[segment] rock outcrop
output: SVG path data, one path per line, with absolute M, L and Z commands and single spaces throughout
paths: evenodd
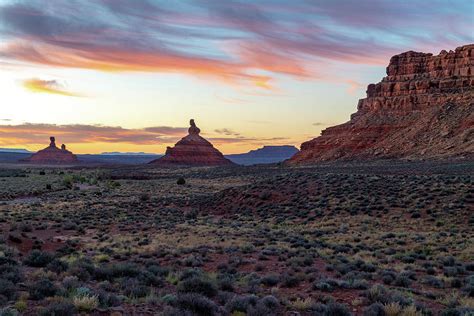
M 65 145 L 63 143 L 60 148 L 57 147 L 55 141 L 55 137 L 50 137 L 50 145 L 46 148 L 41 150 L 34 154 L 30 157 L 22 160 L 22 162 L 25 162 L 39 164 L 73 164 L 78 163 L 77 157 L 71 152 L 67 150 Z
M 474 44 L 455 48 L 457 49 L 449 52 L 443 51 L 437 56 L 430 54 L 409 51 L 392 57 L 387 68 L 387 75 L 378 84 L 370 84 L 367 89 L 367 98 L 359 100 L 357 112 L 351 116 L 351 120 L 343 124 L 325 129 L 320 136 L 301 145 L 301 151 L 290 159 L 289 163 L 307 163 L 334 160 L 374 159 L 385 158 L 428 159 L 460 157 L 474 157 Z
M 217 166 L 234 165 L 230 160 L 226 159 L 220 151 L 213 147 L 211 143 L 199 135 L 201 130 L 195 124 L 194 120 L 190 120 L 190 127 L 188 131 L 189 134 L 176 143 L 174 147 L 168 147 L 164 156 L 149 163 L 151 164 L 165 166 Z

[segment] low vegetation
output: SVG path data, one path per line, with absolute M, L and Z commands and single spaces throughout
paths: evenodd
M 472 209 L 474 193 L 472 164 L 379 164 L 369 166 L 355 165 L 290 168 L 279 166 L 219 168 L 160 169 L 145 167 L 110 169 L 18 169 L 0 172 L 0 315 L 73 315 L 77 314 L 154 315 L 158 312 L 167 315 L 291 315 L 426 315 L 472 315 L 474 311 L 474 217 Z

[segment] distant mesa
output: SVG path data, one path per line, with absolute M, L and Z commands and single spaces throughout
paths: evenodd
M 312 163 L 322 161 L 376 159 L 413 159 L 474 158 L 474 43 L 457 48 L 453 51 L 443 51 L 438 55 L 409 51 L 392 57 L 387 68 L 387 75 L 380 83 L 368 85 L 366 98 L 359 100 L 357 111 L 347 123 L 325 129 L 320 136 L 301 145 L 301 150 L 288 162 L 293 163 Z
M 226 158 L 237 164 L 242 165 L 269 164 L 282 162 L 290 158 L 299 151 L 295 146 L 287 145 L 281 145 L 279 146 L 264 146 L 260 148 L 250 151 L 246 153 L 225 155 Z
M 196 125 L 193 119 L 191 119 L 188 131 L 189 134 L 176 143 L 174 147 L 168 147 L 164 156 L 151 162 L 152 165 L 169 166 L 223 166 L 234 165 L 230 160 L 226 159 L 220 151 L 213 147 L 211 143 L 199 135 L 201 130 Z
M 26 149 L 20 148 L 0 148 L 0 153 L 9 153 L 26 154 L 30 154 L 33 152 L 31 152 Z
M 41 150 L 31 156 L 31 157 L 21 160 L 21 162 L 25 162 L 37 164 L 73 164 L 78 163 L 78 159 L 73 153 L 66 149 L 66 145 L 62 144 L 60 149 L 57 147 L 55 141 L 55 137 L 50 137 L 50 145 L 44 149 Z

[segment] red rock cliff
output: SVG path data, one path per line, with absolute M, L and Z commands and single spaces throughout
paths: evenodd
M 443 51 L 437 56 L 430 54 L 409 51 L 392 57 L 387 68 L 387 75 L 378 84 L 370 84 L 367 89 L 367 98 L 359 100 L 357 112 L 351 116 L 351 120 L 343 124 L 328 128 L 322 132 L 320 137 L 302 144 L 300 152 L 290 159 L 290 163 L 307 163 L 332 160 L 346 160 L 380 158 L 410 158 L 414 159 L 458 157 L 474 157 L 474 44 L 455 48 L 457 49 L 449 52 Z

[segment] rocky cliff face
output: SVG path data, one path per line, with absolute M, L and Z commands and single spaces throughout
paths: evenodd
M 291 158 L 290 163 L 308 163 L 320 161 L 389 158 L 406 158 L 413 159 L 459 157 L 474 157 L 474 44 L 455 48 L 457 49 L 449 52 L 443 51 L 437 55 L 409 51 L 392 57 L 387 68 L 387 75 L 378 84 L 370 84 L 367 89 L 367 98 L 359 100 L 357 112 L 351 116 L 351 120 L 343 124 L 328 128 L 322 132 L 320 137 L 302 144 L 301 151 Z
M 199 135 L 200 129 L 195 125 L 194 120 L 190 120 L 190 127 L 188 131 L 189 134 L 176 143 L 174 147 L 168 147 L 164 156 L 149 163 L 151 164 L 165 166 L 217 166 L 234 165 L 231 161 L 225 158 L 221 152 L 214 148 L 212 144 Z
M 67 150 L 64 144 L 59 149 L 56 145 L 54 137 L 50 137 L 50 145 L 44 149 L 37 152 L 30 157 L 21 161 L 24 162 L 39 164 L 73 164 L 78 163 L 77 157 L 71 152 Z

